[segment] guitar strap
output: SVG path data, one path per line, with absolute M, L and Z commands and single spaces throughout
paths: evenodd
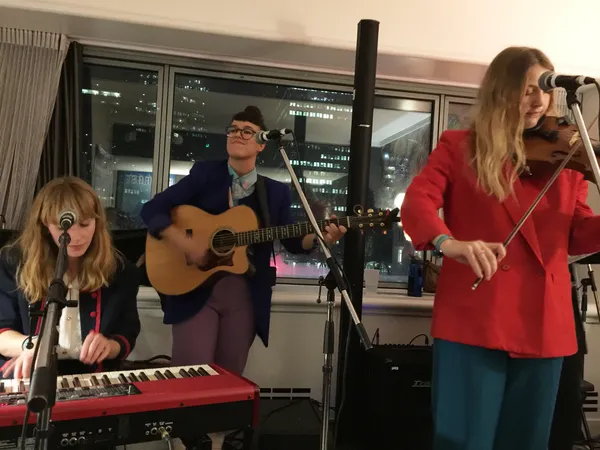
M 265 184 L 264 177 L 260 175 L 257 175 L 257 178 L 255 190 L 256 192 L 259 206 L 260 214 L 263 220 L 263 224 L 265 228 L 271 227 L 270 215 L 268 206 L 267 193 Z M 275 263 L 274 243 L 271 243 L 272 249 L 272 253 L 273 261 L 274 265 Z

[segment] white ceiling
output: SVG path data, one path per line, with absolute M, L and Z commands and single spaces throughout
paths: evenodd
M 9 1 L 10 6 L 0 6 L 0 26 L 61 33 L 65 34 L 76 40 L 96 45 L 162 54 L 165 58 L 177 56 L 244 63 L 270 67 L 290 68 L 312 72 L 352 75 L 355 70 L 355 49 L 325 47 L 314 43 L 286 42 L 211 33 L 180 28 L 119 21 L 112 17 L 86 17 L 75 14 L 51 12 L 51 2 L 36 2 L 48 11 L 25 9 L 27 5 Z M 445 86 L 440 92 L 459 95 L 472 95 L 473 88 L 478 86 L 486 70 L 486 65 L 421 56 L 388 53 L 380 50 L 377 60 L 377 75 L 379 79 L 399 80 Z M 139 17 L 144 17 L 144 11 L 140 11 Z M 101 2 L 96 2 L 101 10 Z

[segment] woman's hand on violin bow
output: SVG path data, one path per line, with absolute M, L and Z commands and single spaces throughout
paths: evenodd
M 503 259 L 506 255 L 506 249 L 502 243 L 491 243 L 480 241 L 460 241 L 452 239 L 448 239 L 441 244 L 440 249 L 444 256 L 457 260 L 457 261 L 470 266 L 477 277 L 489 280 L 493 274 L 497 271 L 499 261 Z

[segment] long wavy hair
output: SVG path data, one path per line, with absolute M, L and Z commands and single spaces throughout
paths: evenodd
M 471 128 L 472 134 L 472 153 L 471 164 L 477 173 L 477 183 L 487 194 L 495 197 L 502 201 L 513 192 L 513 184 L 526 165 L 526 158 L 523 140 L 524 122 L 520 109 L 521 101 L 525 93 L 527 74 L 530 68 L 538 64 L 550 71 L 554 71 L 554 67 L 547 56 L 538 49 L 526 47 L 509 47 L 498 54 L 488 68 L 479 90 L 474 117 Z M 552 113 L 555 98 L 552 93 L 547 114 Z
M 81 258 L 79 268 L 78 280 L 81 291 L 93 291 L 107 285 L 115 272 L 120 257 L 112 245 L 104 209 L 97 195 L 90 185 L 77 177 L 61 177 L 51 181 L 42 188 L 34 200 L 30 213 L 23 231 L 17 240 L 12 245 L 18 248 L 20 255 L 20 263 L 17 269 L 17 284 L 30 302 L 37 302 L 45 297 L 49 285 L 54 275 L 54 269 L 58 252 L 58 248 L 47 227 L 48 224 L 56 224 L 60 213 L 64 209 L 71 209 L 77 213 L 80 223 L 93 218 L 96 220 L 94 234 L 89 248 Z

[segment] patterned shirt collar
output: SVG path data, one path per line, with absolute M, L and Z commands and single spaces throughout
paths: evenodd
M 250 172 L 240 177 L 228 163 L 228 169 L 229 173 L 233 178 L 233 183 L 238 183 L 245 190 L 249 189 L 256 183 L 257 179 L 257 172 L 255 168 Z

